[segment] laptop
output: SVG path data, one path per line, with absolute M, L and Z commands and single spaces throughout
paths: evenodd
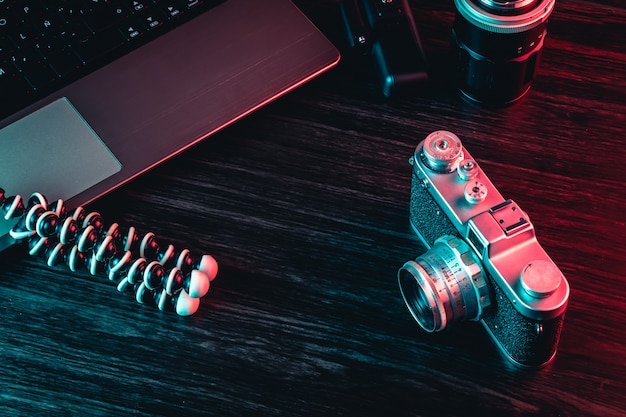
M 25 199 L 37 191 L 51 200 L 64 199 L 68 208 L 85 204 L 125 183 L 335 66 L 341 58 L 337 50 L 290 0 L 69 0 L 68 4 L 47 8 L 44 2 L 27 7 L 18 2 L 8 4 L 5 16 L 0 16 L 0 183 L 7 197 L 19 194 Z M 13 224 L 0 215 L 0 237 L 6 234 Z M 28 27 L 8 35 L 5 30 L 21 21 L 28 22 Z M 60 44 L 63 57 L 47 56 L 48 50 Z M 48 35 L 48 29 L 60 29 L 59 33 Z M 27 74 L 29 67 L 42 71 Z M 61 58 L 72 58 L 69 64 Z

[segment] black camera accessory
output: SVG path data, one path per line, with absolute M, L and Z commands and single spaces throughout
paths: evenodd
M 410 7 L 407 0 L 345 0 L 340 3 L 340 11 L 347 38 L 349 49 L 353 55 L 371 56 L 373 64 L 382 93 L 386 97 L 390 97 L 404 91 L 411 90 L 423 84 L 428 78 L 426 59 Z
M 510 104 L 520 99 L 529 91 L 537 69 L 540 55 L 547 32 L 547 21 L 555 5 L 555 0 L 454 0 L 457 11 L 452 31 L 452 44 L 457 64 L 457 73 L 459 88 L 462 94 L 471 101 L 487 105 L 500 106 Z
M 502 353 L 514 363 L 537 368 L 548 364 L 556 354 L 570 291 L 568 281 L 537 241 L 532 222 L 513 200 L 505 200 L 464 147 L 457 136 L 448 131 L 435 131 L 426 137 L 416 148 L 410 161 L 413 166 L 410 207 L 410 223 L 428 250 L 414 260 L 407 261 L 398 272 L 398 281 L 403 298 L 410 312 L 422 328 L 428 332 L 441 331 L 453 323 L 468 320 L 479 321 Z
M 117 223 L 106 226 L 101 215 L 96 212 L 86 213 L 82 206 L 69 211 L 61 199 L 51 204 L 39 193 L 34 193 L 26 203 L 19 194 L 8 198 L 0 187 L 0 213 L 5 221 L 12 221 L 14 225 L 7 235 L 0 237 L 0 247 L 7 247 L 12 244 L 27 243 L 28 254 L 42 256 L 50 267 L 64 263 L 74 272 L 85 268 L 91 275 L 102 274 L 117 283 L 117 289 L 121 292 L 133 292 L 138 303 L 154 305 L 163 311 L 173 311 L 182 316 L 194 314 L 198 310 L 201 298 L 207 294 L 211 281 L 217 276 L 218 264 L 211 255 L 195 256 L 187 249 L 177 252 L 172 244 L 162 245 L 151 231 L 142 236 L 132 227 L 123 230 Z

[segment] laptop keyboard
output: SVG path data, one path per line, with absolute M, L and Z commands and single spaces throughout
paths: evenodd
M 123 55 L 224 1 L 220 0 L 71 0 L 47 1 L 1 0 L 0 5 L 0 104 L 0 119 Z

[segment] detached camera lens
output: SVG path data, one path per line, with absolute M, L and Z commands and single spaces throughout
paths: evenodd
M 528 92 L 533 81 L 546 34 L 547 20 L 554 8 L 555 0 L 454 0 L 457 11 L 452 31 L 452 43 L 456 54 L 459 88 L 462 94 L 472 101 L 489 105 L 505 105 L 515 102 Z
M 446 328 L 452 322 L 468 320 L 478 320 L 481 316 L 483 309 L 490 305 L 489 291 L 484 273 L 477 259 L 467 244 L 461 238 L 446 236 L 437 240 L 429 251 L 419 257 L 414 261 L 407 261 L 398 273 L 398 281 L 403 298 L 410 312 L 421 327 L 428 332 L 440 331 Z

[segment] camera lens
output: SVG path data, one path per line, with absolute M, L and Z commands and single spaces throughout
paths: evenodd
M 457 72 L 459 88 L 463 95 L 472 101 L 490 105 L 504 105 L 512 103 L 524 96 L 529 90 L 533 81 L 546 34 L 547 20 L 554 8 L 555 0 L 454 0 L 457 11 L 452 31 L 453 48 L 457 57 Z
M 468 245 L 459 237 L 445 236 L 435 241 L 430 250 L 413 261 L 406 262 L 398 273 L 398 281 L 403 298 L 410 312 L 421 327 L 428 332 L 441 331 L 450 323 L 467 320 L 478 320 L 481 316 L 483 309 L 490 305 L 489 292 L 485 275 L 476 257 Z

